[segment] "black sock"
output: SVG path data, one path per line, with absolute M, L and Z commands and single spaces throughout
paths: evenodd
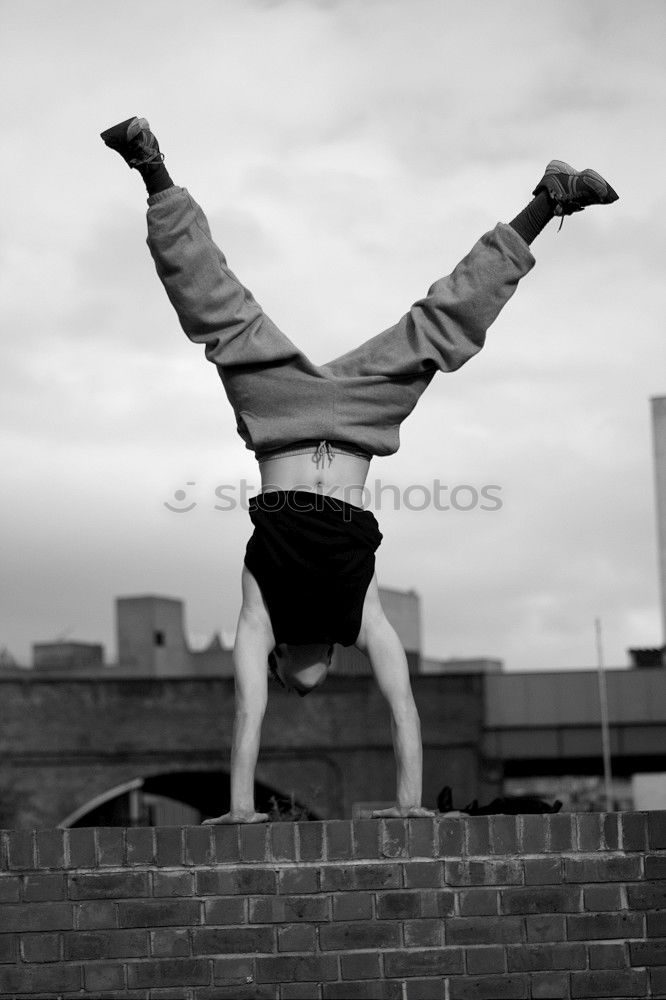
M 551 199 L 543 189 L 509 224 L 523 239 L 526 243 L 530 244 L 535 239 L 554 216 Z
M 173 182 L 163 162 L 152 162 L 143 164 L 137 168 L 143 179 L 149 196 L 156 194 L 173 186 Z

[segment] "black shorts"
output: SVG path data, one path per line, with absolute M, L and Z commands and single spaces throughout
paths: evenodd
M 355 642 L 360 631 L 364 599 L 375 569 L 375 553 L 383 537 L 375 517 L 371 512 L 326 495 L 297 490 L 281 491 L 266 491 L 249 499 L 249 513 L 255 529 L 247 544 L 244 562 L 257 581 L 269 611 L 276 644 L 337 643 L 347 647 Z

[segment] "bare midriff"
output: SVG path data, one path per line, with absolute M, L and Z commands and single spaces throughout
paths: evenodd
M 363 489 L 369 469 L 370 460 L 360 456 L 337 452 L 316 457 L 314 447 L 310 453 L 269 457 L 259 461 L 261 477 L 261 493 L 271 490 L 300 490 L 328 495 L 358 507 L 363 507 Z

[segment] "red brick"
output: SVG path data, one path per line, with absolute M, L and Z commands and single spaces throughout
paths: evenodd
M 204 904 L 204 923 L 208 925 L 221 925 L 242 924 L 246 922 L 246 912 L 247 904 L 244 897 L 223 897 L 219 898 L 207 899 Z
M 321 996 L 321 987 L 318 985 L 307 983 L 298 983 L 282 984 L 280 988 L 280 996 L 281 1000 L 318 1000 Z
M 13 935 L 2 933 L 0 933 L 0 963 L 10 963 L 16 961 L 17 953 L 17 938 Z
M 324 856 L 324 848 L 323 837 L 324 823 L 315 821 L 298 823 L 298 841 L 299 847 L 298 854 L 300 861 L 311 862 L 321 861 Z
M 578 887 L 536 887 L 534 888 L 509 888 L 500 890 L 501 898 L 501 912 L 507 914 L 532 914 L 543 913 L 552 914 L 566 912 L 580 912 L 582 893 Z
M 519 838 L 518 817 L 511 815 L 495 815 L 490 817 L 492 852 L 497 855 L 515 855 L 520 853 Z
M 125 828 L 106 827 L 108 828 L 96 828 L 95 833 L 98 866 L 104 866 L 121 867 L 125 861 Z
M 438 856 L 442 858 L 461 858 L 463 849 L 463 819 L 452 817 L 435 817 L 435 840 Z
M 400 947 L 400 924 L 395 921 L 376 921 L 350 922 L 342 924 L 329 924 L 321 925 L 319 929 L 320 948 L 324 951 L 340 951 L 365 950 L 379 948 L 393 948 Z
M 182 865 L 183 861 L 183 829 L 179 827 L 161 827 L 155 829 L 155 861 L 157 865 L 166 867 Z
M 276 984 L 268 984 L 258 985 L 254 983 L 248 985 L 205 987 L 194 988 L 190 992 L 194 1000 L 278 1000 L 280 987 Z M 151 1000 L 156 1000 L 159 995 L 154 989 L 150 994 Z M 183 1000 L 183 995 L 181 991 L 174 1000 Z
M 442 982 L 440 978 L 433 979 L 411 979 L 403 981 L 405 988 L 401 1000 L 442 1000 L 443 995 L 442 988 Z
M 0 966 L 0 993 L 37 994 L 45 992 L 51 999 L 55 991 L 70 992 L 81 990 L 81 967 L 77 965 L 64 965 L 60 963 L 56 963 L 46 966 L 28 966 L 16 967 Z
M 84 971 L 85 986 L 87 991 L 111 990 L 115 989 L 119 990 L 123 990 L 124 986 L 124 970 L 121 964 L 116 962 L 112 963 L 103 963 L 85 964 Z
M 548 858 L 530 859 L 525 859 L 524 863 L 525 879 L 526 885 L 559 885 L 562 881 L 562 859 L 558 857 L 546 857 Z
M 407 844 L 407 821 L 403 819 L 395 818 L 382 819 L 380 825 L 381 853 L 382 857 L 393 859 L 398 858 L 405 858 L 409 856 Z
M 376 910 L 378 919 L 402 919 L 417 918 L 421 916 L 421 894 L 417 891 L 400 891 L 398 892 L 390 892 L 378 893 L 376 897 Z
M 421 917 L 443 917 L 453 915 L 455 908 L 455 893 L 449 890 L 428 890 L 420 892 L 421 900 Z
M 35 847 L 33 831 L 24 831 L 10 830 L 7 834 L 8 864 L 8 868 L 16 870 L 27 869 L 34 869 L 35 865 Z
M 633 970 L 614 970 L 606 971 L 572 972 L 571 977 L 572 997 L 587 1000 L 594 998 L 607 998 L 620 997 L 624 999 L 635 997 L 645 997 L 647 992 L 647 976 L 645 971 Z
M 502 861 L 451 861 L 445 863 L 445 884 L 458 886 L 523 885 L 523 870 L 521 862 L 517 861 L 500 862 Z
M 352 826 L 350 821 L 344 820 L 330 820 L 325 824 L 326 838 L 326 856 L 329 861 L 351 859 L 352 855 Z
M 460 902 L 460 914 L 463 916 L 472 916 L 494 914 L 498 914 L 498 891 L 490 889 L 471 889 L 460 892 L 459 896 Z
M 589 958 L 589 969 L 625 969 L 628 965 L 625 944 L 607 944 L 592 944 L 588 946 Z
M 490 817 L 486 816 L 472 816 L 465 819 L 466 835 L 466 843 L 465 848 L 467 856 L 487 856 L 491 853 L 490 838 Z
M 161 926 L 191 925 L 199 922 L 200 904 L 197 899 L 155 899 L 153 900 L 123 901 L 118 904 L 119 925 L 123 928 Z
M 663 967 L 649 970 L 649 974 L 651 989 L 651 995 L 654 997 L 661 997 L 666 996 L 666 968 Z
M 111 929 L 117 927 L 117 910 L 114 902 L 103 900 L 96 900 L 77 903 L 74 908 L 75 920 L 75 927 L 79 930 Z
M 363 865 L 345 866 L 335 865 L 322 867 L 321 880 L 322 891 L 328 891 L 379 890 L 387 888 L 401 888 L 401 874 L 400 865 L 377 864 L 373 865 Z
M 170 871 L 154 870 L 152 874 L 153 897 L 188 897 L 193 895 L 194 889 L 194 880 L 193 873 L 188 871 Z
M 666 908 L 666 884 L 647 883 L 643 885 L 635 885 L 627 887 L 627 892 L 628 904 L 630 909 L 661 909 Z
M 666 965 L 666 939 L 662 940 L 640 941 L 641 942 L 633 941 L 629 943 L 630 961 L 630 966 L 638 966 L 642 967 L 656 965 Z
M 220 824 L 212 826 L 212 832 L 213 846 L 216 862 L 226 864 L 235 862 L 240 859 L 239 826 L 236 824 Z
M 475 945 L 509 943 L 521 943 L 524 939 L 524 932 L 523 921 L 517 917 L 494 918 L 490 917 L 452 917 L 446 923 L 446 943 L 450 945 Z
M 154 830 L 149 827 L 137 827 L 126 830 L 126 849 L 127 863 L 129 866 L 136 865 L 153 865 L 155 857 Z
M 573 847 L 573 822 L 574 814 L 566 813 L 547 815 L 543 817 L 549 828 L 549 835 L 547 835 L 547 850 L 554 852 L 564 852 L 571 851 Z
M 70 898 L 75 900 L 90 899 L 117 898 L 132 899 L 149 895 L 150 889 L 149 876 L 147 872 L 131 872 L 126 871 L 100 874 L 83 874 L 73 873 L 68 876 Z
M 191 956 L 189 929 L 164 928 L 150 932 L 150 952 L 153 957 L 187 957 Z
M 385 982 L 368 980 L 350 981 L 324 983 L 322 987 L 322 995 L 325 1000 L 394 1000 L 396 994 L 392 991 L 392 985 Z
M 597 858 L 564 858 L 564 882 L 617 882 L 632 881 L 640 879 L 642 875 L 641 857 L 602 856 Z
M 73 925 L 73 916 L 71 903 L 66 902 L 44 902 L 46 903 L 12 904 L 0 906 L 0 923 L 3 933 L 8 933 L 17 931 L 34 932 L 64 929 L 71 929 Z
M 658 937 L 666 937 L 666 911 L 651 913 L 646 913 L 647 923 L 647 936 L 651 938 Z
M 127 969 L 128 988 L 147 988 L 154 989 L 162 986 L 193 985 L 204 985 L 208 983 L 210 974 L 209 963 L 206 959 L 162 959 L 158 961 L 150 961 L 128 964 Z
M 28 962 L 52 962 L 60 960 L 60 935 L 54 932 L 42 934 L 24 934 L 21 938 L 21 950 L 23 961 Z
M 276 927 L 226 927 L 222 928 L 200 927 L 193 927 L 192 932 L 192 950 L 194 955 L 219 955 L 239 953 L 271 953 L 275 952 L 276 936 Z
M 433 818 L 421 817 L 415 817 L 407 820 L 408 836 L 408 857 L 413 858 L 434 858 L 436 853 L 436 826 Z
M 543 816 L 539 815 L 523 815 L 521 818 L 522 836 L 521 841 L 522 854 L 541 854 L 545 853 L 546 847 L 546 839 L 547 827 Z
M 531 993 L 532 1000 L 558 1000 L 558 998 L 564 998 L 566 1000 L 570 997 L 569 986 L 569 977 L 567 973 L 558 973 L 554 972 L 548 973 L 540 972 L 542 973 L 532 973 L 530 977 Z
M 648 842 L 650 850 L 666 849 L 666 811 L 652 811 L 648 813 L 647 821 L 648 823 Z
M 353 954 L 341 956 L 340 960 L 342 979 L 347 980 L 378 979 L 381 977 L 380 966 L 380 959 L 379 954 L 372 952 L 362 952 Z
M 467 973 L 471 975 L 479 975 L 495 973 L 502 973 L 506 971 L 506 960 L 505 949 L 500 946 L 481 946 L 479 947 L 466 949 L 466 963 Z
M 82 827 L 65 830 L 66 854 L 68 861 L 68 867 L 74 869 L 96 867 L 96 848 L 93 828 Z
M 586 950 L 584 945 L 563 943 L 551 944 L 532 944 L 507 947 L 508 972 L 539 971 L 555 971 L 562 970 L 567 971 L 586 968 Z
M 305 956 L 284 956 L 256 957 L 256 977 L 258 983 L 269 982 L 297 981 L 320 982 L 338 979 L 338 962 L 336 956 L 323 955 Z
M 411 976 L 440 976 L 464 972 L 463 948 L 442 948 L 422 951 L 392 951 L 384 954 L 384 968 L 386 977 L 399 978 Z
M 578 842 L 577 847 L 579 851 L 591 853 L 600 851 L 602 835 L 601 826 L 601 814 L 597 812 L 590 813 L 581 813 L 575 814 L 575 819 L 578 835 Z
M 613 851 L 619 849 L 619 833 L 620 813 L 601 813 L 601 822 L 602 838 L 601 843 L 602 849 Z
M 620 824 L 622 849 L 625 851 L 644 851 L 647 846 L 647 813 L 623 813 L 619 815 Z
M 19 876 L 11 875 L 0 875 L 0 903 L 19 902 L 19 895 L 20 881 Z
M 242 861 L 249 862 L 265 862 L 268 858 L 268 823 L 260 823 L 258 824 L 248 824 L 239 826 L 240 850 L 240 857 Z
M 23 901 L 30 902 L 66 899 L 66 883 L 64 874 L 40 872 L 23 876 Z
M 269 824 L 269 833 L 270 855 L 275 861 L 296 861 L 296 851 L 295 824 L 291 822 L 274 822 Z
M 662 880 L 666 880 L 666 854 L 660 854 L 658 855 L 647 855 L 644 860 L 645 872 L 646 879 Z
M 441 947 L 443 943 L 443 922 L 439 919 L 415 919 L 404 921 L 403 926 L 404 945 L 408 948 L 418 948 Z
M 286 868 L 281 869 L 278 874 L 278 890 L 281 894 L 290 895 L 297 895 L 320 892 L 320 872 L 318 868 L 314 867 Z
M 567 935 L 569 940 L 623 939 L 643 937 L 643 923 L 642 914 L 625 913 L 615 914 L 584 914 L 567 917 Z
M 314 952 L 316 949 L 316 939 L 315 926 L 312 924 L 286 924 L 278 929 L 278 951 L 283 952 Z
M 566 937 L 566 925 L 564 916 L 546 914 L 544 915 L 527 916 L 526 920 L 527 940 L 534 943 L 545 942 L 564 941 Z
M 380 821 L 376 819 L 360 818 L 352 821 L 353 857 L 359 859 L 377 860 L 380 856 L 379 838 L 380 828 Z
M 207 871 L 196 872 L 196 895 L 254 895 L 275 894 L 277 890 L 277 877 L 274 869 L 253 867 L 239 867 L 232 869 L 214 869 Z
M 213 840 L 213 827 L 209 825 L 189 827 L 184 828 L 184 842 L 185 864 L 190 865 L 209 865 L 214 863 L 215 859 Z M 260 860 L 264 860 L 266 855 L 262 854 Z
M 297 897 L 273 897 L 253 899 L 249 900 L 249 923 L 288 923 L 302 922 L 325 921 L 329 919 L 329 902 L 326 896 L 310 896 Z
M 584 902 L 584 908 L 589 911 L 599 912 L 600 911 L 617 911 L 622 909 L 622 896 L 621 887 L 616 885 L 607 886 L 603 885 L 597 885 L 595 886 L 585 887 L 583 892 Z
M 106 930 L 94 932 L 75 932 L 64 936 L 64 956 L 66 961 L 133 957 L 138 958 L 146 957 L 148 953 L 148 934 L 144 931 Z
M 52 868 L 61 869 L 65 867 L 64 829 L 36 831 L 36 847 L 38 868 Z
M 242 958 L 217 958 L 214 962 L 214 982 L 217 984 L 222 984 L 230 986 L 235 984 L 239 985 L 252 982 L 254 978 L 254 966 L 253 959 L 248 957 Z
M 424 888 L 439 887 L 443 886 L 444 867 L 439 861 L 418 861 L 416 862 L 408 862 L 403 865 L 404 881 L 405 888 Z
M 368 892 L 348 892 L 333 895 L 332 899 L 333 905 L 333 920 L 337 921 L 348 920 L 360 920 L 371 919 L 373 914 L 372 906 L 374 897 Z
M 478 978 L 466 977 L 461 979 L 457 978 L 452 978 L 449 983 L 450 989 L 450 1000 L 506 1000 L 526 1000 L 529 996 L 529 976 L 505 975 L 503 976 L 490 976 Z

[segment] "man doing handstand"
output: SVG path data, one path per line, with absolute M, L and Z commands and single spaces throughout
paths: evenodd
M 608 204 L 619 197 L 605 180 L 593 170 L 577 171 L 562 161 L 551 161 L 533 193 L 534 199 L 508 224 L 501 223 L 481 237 L 450 275 L 437 280 L 395 325 L 327 364 L 317 366 L 278 329 L 228 267 L 224 254 L 214 243 L 204 213 L 185 188 L 174 186 L 147 120 L 135 116 L 103 132 L 102 140 L 142 175 L 148 194 L 148 245 L 164 288 L 190 341 L 204 345 L 206 358 L 214 363 L 235 414 L 238 434 L 258 459 L 262 486 L 248 504 L 254 530 L 248 542 L 242 572 L 242 600 L 233 653 L 236 704 L 231 756 L 231 811 L 206 823 L 258 823 L 268 818 L 255 810 L 254 781 L 263 718 L 267 704 L 269 671 L 287 688 L 305 696 L 326 679 L 334 644 L 354 645 L 368 655 L 378 685 L 389 703 L 397 769 L 396 804 L 374 815 L 403 816 L 433 815 L 422 807 L 422 751 L 419 717 L 413 698 L 405 653 L 380 604 L 374 557 L 382 538 L 375 516 L 360 505 L 371 458 L 397 452 L 400 427 L 437 371 L 455 371 L 483 347 L 487 330 L 535 261 L 529 245 L 554 216 L 566 216 L 593 204 Z

